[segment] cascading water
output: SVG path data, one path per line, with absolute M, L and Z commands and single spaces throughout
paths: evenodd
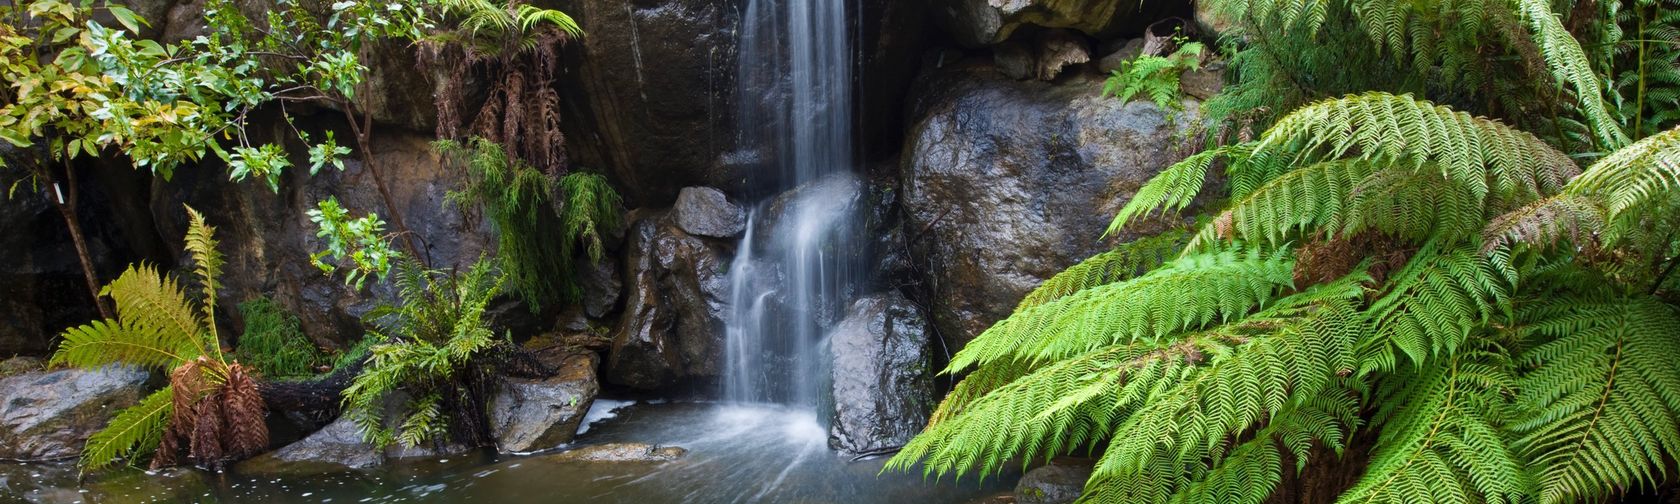
M 853 163 L 851 58 L 847 20 L 848 0 L 750 0 L 743 19 L 739 60 L 740 138 L 744 149 L 754 153 L 778 183 L 772 185 L 789 192 L 758 205 L 749 218 L 748 232 L 731 267 L 732 315 L 728 325 L 726 399 L 736 402 L 778 403 L 809 411 L 820 411 L 826 380 L 821 338 L 852 285 L 850 230 L 858 184 L 850 175 Z

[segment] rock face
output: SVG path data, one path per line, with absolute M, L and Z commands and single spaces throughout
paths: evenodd
M 391 218 L 368 170 L 352 158 L 343 172 L 327 169 L 312 177 L 303 169 L 288 171 L 278 195 L 259 183 L 228 184 L 224 170 L 215 166 L 179 171 L 171 181 L 154 180 L 151 209 L 160 235 L 172 240 L 170 250 L 180 253 L 179 241 L 186 229 L 185 203 L 201 211 L 216 229 L 226 261 L 222 293 L 225 306 L 266 294 L 299 317 L 305 332 L 324 346 L 335 346 L 362 333 L 361 315 L 371 308 L 377 292 L 358 291 L 345 285 L 341 277 L 327 277 L 309 263 L 309 253 L 325 249 L 306 213 L 327 197 L 336 197 L 355 217 L 373 211 L 389 222 Z M 470 221 L 444 198 L 461 183 L 461 171 L 446 169 L 432 152 L 425 136 L 387 129 L 376 136 L 374 150 L 384 178 L 408 228 L 417 236 L 434 269 L 466 268 L 494 243 L 493 228 L 481 218 Z
M 1069 28 L 1092 36 L 1103 37 L 1133 27 L 1141 21 L 1158 19 L 1161 15 L 1154 13 L 1144 13 L 1146 9 L 1153 11 L 1175 6 L 1154 6 L 1126 0 L 936 0 L 933 12 L 937 21 L 960 44 L 971 47 L 983 46 L 1002 42 L 1019 29 L 1028 26 L 1047 28 Z
M 1108 247 L 1100 238 L 1114 212 L 1136 189 L 1180 156 L 1176 151 L 1188 126 L 1197 121 L 1197 105 L 1191 102 L 1169 122 L 1169 113 L 1145 102 L 1124 103 L 1100 96 L 1100 81 L 1082 78 L 1056 85 L 1009 80 L 988 67 L 956 66 L 928 75 L 920 82 L 901 169 L 902 199 L 909 230 L 928 230 L 925 236 L 911 236 L 913 257 L 927 271 L 933 320 L 953 351 L 1009 312 L 1022 297 L 1044 279 Z M 1147 223 L 1132 230 L 1151 231 Z
M 640 218 L 631 225 L 628 235 L 624 275 L 627 291 L 625 307 L 608 357 L 606 381 L 619 385 L 650 390 L 676 385 L 680 378 L 708 379 L 721 376 L 723 364 L 724 318 L 728 312 L 729 285 L 725 273 L 728 255 L 713 244 L 685 233 L 661 214 Z
M 1066 504 L 1076 501 L 1082 493 L 1085 483 L 1093 472 L 1089 463 L 1054 463 L 1034 469 L 1022 476 L 1015 489 L 1015 501 L 1020 504 Z
M 648 463 L 673 461 L 681 458 L 687 454 L 687 449 L 672 446 L 664 447 L 641 443 L 614 443 L 584 447 L 549 456 L 554 460 L 584 462 L 635 462 Z
M 672 212 L 678 227 L 692 235 L 722 238 L 737 237 L 745 228 L 745 213 L 741 207 L 730 202 L 722 191 L 708 187 L 686 187 L 679 194 Z
M 556 6 L 574 17 L 589 35 L 569 45 L 566 66 L 577 70 L 566 72 L 556 85 L 564 94 L 568 148 L 579 164 L 604 168 L 632 206 L 661 207 L 669 205 L 683 187 L 705 184 L 738 195 L 749 181 L 767 188 L 775 185 L 766 153 L 747 152 L 736 144 L 737 117 L 743 97 L 736 96 L 739 44 L 745 0 L 559 0 Z M 855 3 L 859 19 L 857 47 L 864 79 L 860 95 L 865 149 L 889 152 L 897 145 L 887 140 L 899 130 L 901 104 L 926 36 L 922 24 L 929 6 L 922 2 L 863 0 Z
M 849 453 L 864 453 L 902 446 L 925 425 L 933 402 L 933 381 L 929 350 L 930 336 L 929 325 L 919 309 L 897 291 L 863 297 L 854 303 L 846 316 L 829 334 L 833 363 L 832 372 L 834 417 L 830 431 L 830 447 Z
M 88 437 L 102 428 L 119 410 L 135 404 L 140 400 L 147 373 L 136 368 L 108 367 L 97 370 L 67 370 L 28 373 L 0 380 L 0 459 L 15 460 L 49 460 L 73 457 L 80 453 Z
M 299 441 L 263 456 L 241 464 L 242 469 L 253 469 L 272 465 L 276 462 L 298 464 L 333 465 L 356 469 L 366 469 L 383 465 L 386 457 L 363 440 L 360 429 L 349 419 L 341 418 Z
M 498 448 L 503 453 L 527 452 L 552 448 L 572 440 L 585 414 L 592 404 L 599 389 L 595 374 L 596 359 L 592 353 L 572 357 L 565 362 L 556 376 L 544 380 L 510 379 L 503 390 L 492 399 L 489 414 L 492 430 L 497 440 Z

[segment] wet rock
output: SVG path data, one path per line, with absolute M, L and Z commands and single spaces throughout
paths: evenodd
M 1240 21 L 1219 9 L 1218 2 L 1203 0 L 1193 1 L 1194 20 L 1202 36 L 1209 39 L 1216 39 L 1222 36 L 1229 34 L 1239 26 Z
M 829 333 L 830 351 L 833 357 L 832 376 L 834 415 L 829 437 L 830 447 L 849 453 L 865 453 L 899 447 L 908 442 L 926 423 L 933 402 L 933 379 L 929 352 L 930 334 L 927 320 L 920 310 L 900 293 L 895 291 L 863 297 L 854 302 L 847 314 Z
M 723 357 L 724 318 L 727 314 L 728 286 L 725 255 L 712 244 L 684 232 L 662 215 L 644 217 L 631 225 L 628 238 L 624 276 L 627 281 L 626 304 L 608 357 L 607 382 L 630 387 L 651 390 L 673 386 L 682 378 L 715 378 L 722 373 Z
M 824 236 L 805 236 L 804 239 L 832 239 L 837 233 L 856 233 L 857 229 L 848 229 L 837 224 L 855 221 L 854 217 L 866 211 L 866 186 L 863 180 L 846 173 L 837 173 L 802 185 L 777 195 L 770 200 L 764 212 L 761 228 L 766 233 L 758 243 L 769 248 L 760 250 L 785 249 L 791 245 L 786 241 L 801 239 L 801 226 L 809 225 L 813 229 L 823 230 L 831 234 Z
M 740 206 L 730 203 L 722 191 L 708 187 L 688 187 L 681 190 L 677 198 L 672 214 L 678 226 L 683 230 L 692 235 L 722 238 L 737 237 L 745 228 L 745 213 Z
M 335 467 L 355 469 L 366 469 L 380 466 L 385 463 L 385 455 L 363 440 L 361 430 L 349 418 L 341 418 L 299 441 L 240 464 L 239 469 L 243 472 L 263 474 L 284 470 L 299 470 L 316 467 L 322 468 Z
M 999 71 L 1005 75 L 1017 80 L 1022 80 L 1034 77 L 1037 69 L 1034 51 L 1022 43 L 1012 41 L 999 44 L 993 48 L 993 62 Z
M 1122 68 L 1125 62 L 1135 59 L 1141 54 L 1145 41 L 1141 38 L 1134 38 L 1126 41 L 1123 46 L 1102 58 L 1098 64 L 1098 69 L 1102 74 L 1107 75 Z
M 617 309 L 623 294 L 623 281 L 621 277 L 621 268 L 617 257 L 609 255 L 596 262 L 583 264 L 578 282 L 583 292 L 581 303 L 584 312 L 588 317 L 597 319 L 605 317 Z
M 1037 61 L 1037 76 L 1040 80 L 1049 81 L 1055 79 L 1065 67 L 1087 63 L 1090 59 L 1090 52 L 1087 41 L 1077 34 L 1067 30 L 1048 30 L 1040 37 Z
M 1187 95 L 1200 99 L 1206 100 L 1222 91 L 1224 83 L 1223 63 L 1215 63 L 1201 69 L 1183 71 L 1180 76 L 1180 88 Z
M 681 447 L 669 446 L 664 447 L 641 443 L 614 443 L 578 448 L 549 456 L 550 460 L 579 462 L 617 462 L 644 463 L 667 462 L 682 458 L 687 454 L 687 450 Z
M 1100 239 L 1112 215 L 1140 186 L 1180 157 L 1175 146 L 1184 143 L 1187 129 L 1197 121 L 1197 103 L 1188 102 L 1184 111 L 1170 113 L 1142 100 L 1126 103 L 1100 96 L 1101 80 L 1080 78 L 1056 85 L 1008 80 L 982 67 L 958 67 L 937 71 L 918 83 L 917 102 L 901 168 L 902 199 L 912 252 L 916 264 L 925 271 L 932 319 L 954 351 L 994 322 L 1009 314 L 1022 297 L 1046 278 L 1110 246 Z M 1144 222 L 1117 237 L 1124 241 L 1165 227 L 1166 222 Z
M 1020 504 L 1065 504 L 1073 502 L 1081 495 L 1085 484 L 1092 472 L 1092 465 L 1087 462 L 1060 461 L 1028 471 L 1017 484 L 1014 494 L 1016 502 Z
M 556 376 L 544 380 L 522 379 L 510 379 L 491 402 L 489 417 L 499 450 L 504 453 L 526 452 L 552 448 L 571 441 L 600 388 L 595 376 L 596 360 L 593 354 L 583 354 L 567 359 Z
M 106 426 L 107 422 L 120 410 L 138 403 L 143 393 L 143 386 L 149 376 L 144 370 L 128 367 L 107 367 L 96 370 L 67 369 L 49 372 L 36 372 L 0 379 L 0 459 L 17 460 L 49 460 L 73 457 L 80 453 L 88 437 Z
M 1145 5 L 1130 0 L 936 0 L 933 12 L 936 20 L 960 45 L 975 47 L 997 43 L 1007 39 L 1019 29 L 1028 26 L 1048 28 L 1066 28 L 1096 37 L 1102 37 L 1134 28 L 1140 21 L 1158 19 L 1161 13 L 1182 7 L 1175 5 Z

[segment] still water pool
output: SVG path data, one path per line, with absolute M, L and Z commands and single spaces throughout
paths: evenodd
M 463 502 L 624 503 L 631 504 L 767 502 L 812 503 L 963 503 L 1010 488 L 1017 474 L 980 481 L 973 479 L 929 481 L 918 474 L 880 473 L 884 459 L 854 461 L 826 449 L 826 433 L 810 413 L 771 407 L 684 403 L 630 403 L 601 401 L 591 413 L 591 422 L 570 448 L 623 441 L 688 448 L 686 457 L 666 463 L 610 463 L 563 461 L 545 453 L 520 456 L 474 455 L 391 465 L 377 470 L 318 474 L 252 474 L 235 469 L 217 475 L 189 469 L 148 473 L 132 470 L 92 476 L 79 483 L 73 466 L 0 464 L 0 502 L 65 503 L 188 503 L 330 503 Z

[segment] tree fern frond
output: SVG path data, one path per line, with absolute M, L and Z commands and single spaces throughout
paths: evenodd
M 189 216 L 189 224 L 184 247 L 191 255 L 195 264 L 194 270 L 203 291 L 203 298 L 200 304 L 203 322 L 202 326 L 209 332 L 203 353 L 221 360 L 219 338 L 215 336 L 215 310 L 219 287 L 218 283 L 224 263 L 223 257 L 217 248 L 218 244 L 214 237 L 214 228 L 207 224 L 202 214 L 190 207 L 184 205 Z
M 172 279 L 162 274 L 155 267 L 144 264 L 132 266 L 103 289 L 102 293 L 112 297 L 118 319 L 130 326 L 169 333 L 174 337 L 186 338 L 181 342 L 197 345 L 201 354 L 208 354 L 203 343 L 203 321 L 191 303 L 187 300 L 184 290 Z
M 1499 426 L 1509 416 L 1505 396 L 1514 390 L 1516 385 L 1504 366 L 1487 361 L 1498 357 L 1488 352 L 1472 351 L 1453 356 L 1444 365 L 1423 367 L 1415 376 L 1396 378 L 1389 382 L 1392 393 L 1382 401 L 1392 412 L 1383 424 L 1377 447 L 1363 476 L 1337 502 L 1409 504 L 1424 502 L 1462 502 L 1521 503 L 1533 485 L 1520 462 L 1509 449 Z
M 84 472 L 105 468 L 124 458 L 130 458 L 156 449 L 161 440 L 173 407 L 173 387 L 165 387 L 148 396 L 136 405 L 125 409 L 116 414 L 104 428 L 90 437 L 84 446 L 79 465 Z
M 1571 195 L 1558 195 L 1539 200 L 1511 211 L 1492 220 L 1482 232 L 1482 249 L 1484 253 L 1520 243 L 1545 247 L 1564 239 L 1578 247 L 1587 245 L 1593 235 L 1602 230 L 1606 224 L 1603 210 L 1585 198 Z
M 1604 202 L 1612 219 L 1628 210 L 1665 197 L 1680 186 L 1680 126 L 1668 131 L 1648 137 L 1614 152 L 1591 165 L 1586 172 L 1569 184 L 1569 191 L 1573 194 L 1591 196 Z
M 1016 313 L 986 330 L 953 358 L 947 372 L 958 372 L 974 365 L 1009 359 L 1046 361 L 1078 355 L 1103 346 L 1135 340 L 1159 338 L 1173 332 L 1194 329 L 1217 320 L 1232 320 L 1271 300 L 1279 292 L 1292 284 L 1293 260 L 1285 250 L 1271 251 L 1238 247 L 1179 258 L 1157 270 L 1131 280 L 1090 288 Z
M 1433 163 L 1442 170 L 1443 176 L 1466 184 L 1480 200 L 1492 191 L 1505 197 L 1540 196 L 1555 193 L 1580 170 L 1568 156 L 1530 134 L 1489 119 L 1476 117 L 1406 95 L 1375 92 L 1322 101 L 1296 110 L 1281 119 L 1261 137 L 1253 155 L 1232 168 L 1233 196 L 1240 197 L 1305 162 L 1350 156 L 1387 162 Z
M 1388 292 L 1372 303 L 1368 310 L 1375 326 L 1375 337 L 1366 342 L 1366 370 L 1393 370 L 1398 364 L 1399 351 L 1420 367 L 1430 357 L 1454 353 L 1476 328 L 1484 327 L 1495 315 L 1507 312 L 1513 272 L 1504 266 L 1503 252 L 1496 250 L 1487 255 L 1478 254 L 1475 249 L 1457 248 L 1443 249 L 1440 241 L 1431 241 L 1423 246 L 1404 267 L 1389 280 Z
M 1183 244 L 1186 234 L 1183 230 L 1173 230 L 1122 244 L 1109 251 L 1094 256 L 1066 269 L 1047 280 L 1026 296 L 1015 308 L 1016 312 L 1052 301 L 1088 288 L 1104 285 L 1131 278 L 1154 269 L 1175 256 Z
M 1668 462 L 1680 458 L 1680 369 L 1672 361 L 1680 352 L 1680 319 L 1672 308 L 1653 298 L 1548 297 L 1524 308 L 1518 316 L 1528 337 L 1541 343 L 1522 355 L 1525 363 L 1534 369 L 1521 377 L 1518 402 L 1524 415 L 1512 425 L 1520 436 L 1513 445 L 1530 463 L 1539 480 L 1541 503 L 1599 501 L 1639 485 L 1656 485 Z
M 1218 238 L 1260 241 L 1275 245 L 1291 240 L 1294 232 L 1303 232 L 1325 228 L 1338 229 L 1348 214 L 1345 207 L 1359 182 L 1382 168 L 1379 164 L 1360 159 L 1330 161 L 1304 166 L 1274 179 L 1235 202 L 1209 225 Z M 1194 243 L 1186 249 L 1194 250 L 1205 244 Z
M 130 325 L 121 322 L 100 320 L 68 329 L 60 335 L 61 341 L 51 360 L 53 364 L 89 369 L 109 365 L 134 365 L 160 370 L 169 370 L 180 363 L 197 357 L 197 345 L 188 342 L 177 334 L 151 327 Z
M 1540 50 L 1540 54 L 1556 80 L 1573 88 L 1578 102 L 1598 142 L 1607 149 L 1616 149 L 1628 144 L 1628 140 L 1606 108 L 1597 73 L 1577 40 L 1564 26 L 1552 9 L 1552 3 L 1546 0 L 1511 0 L 1515 10 L 1531 31 Z
M 1218 160 L 1244 156 L 1253 148 L 1253 144 L 1235 144 L 1207 150 L 1190 156 L 1174 164 L 1152 178 L 1135 192 L 1105 230 L 1104 237 L 1117 233 L 1136 219 L 1147 217 L 1157 211 L 1179 211 L 1188 206 L 1200 193 L 1213 163 Z

